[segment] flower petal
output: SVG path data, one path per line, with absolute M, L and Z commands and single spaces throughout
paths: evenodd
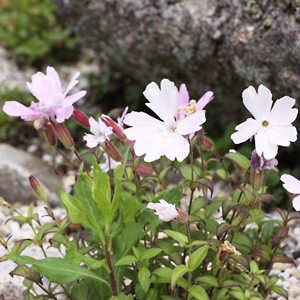
M 231 136 L 231 138 L 235 144 L 239 144 L 248 140 L 249 139 L 259 131 L 259 122 L 251 118 L 249 118 L 244 122 L 238 125 L 235 129 L 239 131 L 234 133 Z
M 165 78 L 161 82 L 161 91 L 157 84 L 153 82 L 147 85 L 146 89 L 143 93 L 150 103 L 145 104 L 158 115 L 161 120 L 169 120 L 173 119 L 176 113 L 177 101 L 177 95 L 174 83 Z
M 263 154 L 265 159 L 271 159 L 276 157 L 278 151 L 278 147 L 277 145 L 270 142 L 268 136 L 267 131 L 261 130 L 255 135 L 255 147 L 258 155 L 260 156 Z
M 286 146 L 286 147 L 290 145 L 290 142 L 295 142 L 297 139 L 297 131 L 296 129 L 292 124 L 285 126 L 273 126 L 269 129 L 267 131 L 268 136 L 271 143 L 282 146 Z
M 98 144 L 98 139 L 94 136 L 96 135 L 88 134 L 84 134 L 86 135 L 82 138 L 87 142 L 86 145 L 87 147 L 92 148 L 96 147 Z
M 272 95 L 269 89 L 264 86 L 265 85 L 260 85 L 258 89 L 258 93 L 256 93 L 255 88 L 251 86 L 244 90 L 242 94 L 243 100 L 243 102 L 245 106 L 253 116 L 256 120 L 261 121 L 268 119 L 271 108 L 273 102 L 272 99 Z
M 178 134 L 170 136 L 165 140 L 163 147 L 163 149 L 164 155 L 169 159 L 173 161 L 174 161 L 176 157 L 178 161 L 181 162 L 188 156 L 190 151 L 190 147 L 188 142 L 182 135 Z
M 298 109 L 294 108 L 293 110 L 292 108 L 295 104 L 295 99 L 294 99 L 290 97 L 286 96 L 277 100 L 274 105 L 270 114 L 270 120 L 272 124 L 281 125 L 288 125 L 292 123 L 296 118 L 298 113 Z
M 295 208 L 296 211 L 300 211 L 300 195 L 298 196 L 297 196 L 294 198 L 292 203 L 294 208 Z
M 68 96 L 63 100 L 62 105 L 64 107 L 70 106 L 77 101 L 85 96 L 86 92 L 85 90 L 81 91 L 80 91 L 72 95 Z
M 73 106 L 68 106 L 70 107 L 65 107 L 56 109 L 55 111 L 56 121 L 59 123 L 63 123 L 65 120 L 70 118 L 73 112 Z
M 205 93 L 198 101 L 196 105 L 196 109 L 198 110 L 202 110 L 209 102 L 213 100 L 214 96 L 213 97 L 213 92 L 211 91 L 209 91 Z
M 55 81 L 56 89 L 56 90 L 61 91 L 62 91 L 62 88 L 60 79 L 57 72 L 56 71 L 53 67 L 48 66 L 46 70 L 46 74 L 49 76 L 53 77 L 54 81 Z
M 178 126 L 177 129 L 180 134 L 185 135 L 189 134 L 193 132 L 197 131 L 201 129 L 201 125 L 206 121 L 205 112 L 203 111 L 196 111 L 196 112 L 190 115 L 183 119 L 177 121 Z
M 78 80 L 75 80 L 79 77 L 80 73 L 78 70 L 73 76 L 64 94 L 64 99 L 68 93 L 78 82 Z
M 283 185 L 284 188 L 289 192 L 293 194 L 300 194 L 300 181 L 291 175 L 287 174 L 283 174 L 280 179 L 284 184 Z
M 13 116 L 23 117 L 28 116 L 38 115 L 39 114 L 32 109 L 31 109 L 18 102 L 14 101 L 6 101 L 3 107 L 3 111 L 8 115 Z

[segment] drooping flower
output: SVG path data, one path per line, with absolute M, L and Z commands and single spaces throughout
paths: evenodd
M 47 66 L 46 75 L 41 72 L 38 72 L 32 76 L 32 83 L 27 83 L 27 85 L 32 94 L 36 97 L 39 102 L 32 102 L 29 108 L 15 101 L 7 101 L 4 105 L 3 109 L 5 113 L 11 116 L 18 116 L 27 121 L 35 121 L 35 127 L 38 129 L 42 128 L 45 121 L 50 120 L 60 123 L 64 122 L 66 119 L 70 118 L 73 112 L 73 104 L 80 99 L 86 94 L 86 91 L 81 91 L 67 97 L 68 92 L 78 83 L 77 79 L 81 72 L 76 72 L 64 93 L 63 92 L 60 79 L 55 69 Z
M 148 203 L 147 208 L 156 210 L 155 214 L 159 216 L 159 219 L 164 221 L 167 222 L 168 222 L 174 219 L 178 216 L 178 213 L 174 203 L 173 205 L 166 202 L 165 200 L 161 199 L 158 201 L 161 203 L 151 203 L 153 202 Z
M 244 90 L 242 95 L 244 104 L 255 119 L 250 118 L 236 127 L 237 132 L 231 135 L 232 140 L 236 144 L 244 142 L 254 136 L 256 152 L 259 156 L 263 155 L 265 159 L 272 159 L 277 155 L 278 149 L 278 145 L 286 147 L 290 145 L 290 142 L 295 142 L 297 138 L 297 132 L 295 127 L 290 124 L 296 119 L 298 111 L 296 108 L 292 108 L 295 103 L 295 99 L 286 96 L 276 101 L 272 108 L 272 95 L 269 89 L 262 85 L 260 85 L 258 89 L 258 93 L 256 93 L 255 89 L 251 86 Z
M 135 140 L 134 147 L 136 155 L 140 156 L 146 154 L 144 161 L 151 162 L 158 159 L 164 155 L 171 160 L 177 159 L 178 161 L 182 161 L 188 156 L 190 148 L 187 138 L 185 136 L 202 128 L 201 126 L 206 120 L 204 111 L 198 111 L 183 119 L 175 120 L 177 105 L 177 95 L 174 83 L 164 78 L 161 82 L 161 90 L 155 82 L 149 83 L 144 92 L 144 96 L 148 99 L 149 103 L 145 103 L 151 110 L 155 112 L 162 121 L 154 118 L 143 112 L 133 112 L 125 116 L 124 123 L 133 127 L 123 130 L 129 140 Z
M 95 147 L 100 143 L 105 143 L 106 140 L 110 140 L 108 136 L 112 134 L 112 132 L 111 127 L 107 127 L 105 123 L 99 118 L 98 122 L 93 119 L 95 118 L 91 117 L 90 116 L 89 121 L 91 134 L 86 134 L 83 138 L 87 143 L 87 147 L 91 148 Z
M 118 165 L 121 165 L 121 162 L 118 162 L 111 158 L 105 153 L 104 152 L 103 156 L 105 160 L 105 162 L 100 164 L 101 165 L 99 165 L 102 170 L 102 171 L 107 172 L 111 169 L 111 170 L 115 169 Z
M 214 96 L 213 97 L 213 92 L 209 91 L 204 94 L 197 102 L 194 100 L 190 100 L 189 94 L 188 92 L 185 84 L 181 84 L 179 91 L 178 91 L 176 87 L 177 93 L 177 111 L 176 118 L 178 119 L 182 119 L 194 112 L 199 110 L 203 110 L 203 109 L 209 102 L 213 100 Z
M 300 211 L 300 181 L 294 177 L 290 175 L 286 174 L 283 174 L 280 179 L 284 183 L 283 186 L 287 191 L 295 195 L 292 204 L 296 211 Z

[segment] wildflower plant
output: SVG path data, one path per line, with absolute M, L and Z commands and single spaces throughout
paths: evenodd
M 115 123 L 109 116 L 103 115 L 96 121 L 73 107 L 74 102 L 85 95 L 83 91 L 67 97 L 68 92 L 76 83 L 77 73 L 64 94 L 55 69 L 47 68 L 47 75 L 35 74 L 29 88 L 40 102 L 25 109 L 15 102 L 5 103 L 4 110 L 8 115 L 20 116 L 25 120 L 42 120 L 42 126 L 35 127 L 46 132 L 47 141 L 56 149 L 56 136 L 77 156 L 78 173 L 72 196 L 59 187 L 61 201 L 66 210 L 66 217 L 59 223 L 47 201 L 47 197 L 36 178 L 30 177 L 31 186 L 45 205 L 45 213 L 49 221 L 36 231 L 32 223 L 39 223 L 39 217 L 31 204 L 26 217 L 2 198 L 1 204 L 7 206 L 17 214 L 12 219 L 27 223 L 33 228 L 35 239 L 22 239 L 11 248 L 8 238 L 0 237 L 0 243 L 8 252 L 0 261 L 9 259 L 18 264 L 10 275 L 24 277 L 24 299 L 58 299 L 62 294 L 68 299 L 129 299 L 149 300 L 190 299 L 212 300 L 251 299 L 266 299 L 273 291 L 287 298 L 287 292 L 281 287 L 276 285 L 279 277 L 269 275 L 275 262 L 295 264 L 284 252 L 281 245 L 288 234 L 290 221 L 299 217 L 289 216 L 292 208 L 299 210 L 300 185 L 298 180 L 287 174 L 281 176 L 285 188 L 296 196 L 287 212 L 277 207 L 281 220 L 267 219 L 263 209 L 263 203 L 277 199 L 269 193 L 265 184 L 269 171 L 278 173 L 276 156 L 278 145 L 285 146 L 296 140 L 297 132 L 291 124 L 297 116 L 297 109 L 293 108 L 294 99 L 285 97 L 277 101 L 272 108 L 271 92 L 261 84 L 257 94 L 252 86 L 243 92 L 244 104 L 256 119 L 250 119 L 238 126 L 232 138 L 235 143 L 241 143 L 254 136 L 255 146 L 251 158 L 231 150 L 222 158 L 204 132 L 206 113 L 203 109 L 213 98 L 213 92 L 208 92 L 198 101 L 190 100 L 185 84 L 178 90 L 172 81 L 163 78 L 160 87 L 154 81 L 146 87 L 144 94 L 148 101 L 147 106 L 157 114 L 158 119 L 141 112 L 126 112 Z M 88 133 L 83 137 L 92 154 L 92 166 L 83 160 L 75 148 L 72 138 L 63 123 L 71 116 L 85 127 L 89 127 L 92 134 Z M 39 260 L 22 254 L 23 250 L 34 242 L 46 256 Z M 215 197 L 214 186 L 217 180 L 223 180 L 227 187 L 227 196 Z M 48 257 L 45 248 L 47 239 L 50 247 L 57 248 L 61 257 Z M 72 223 L 81 225 L 83 230 L 77 234 L 68 235 L 66 229 Z M 177 166 L 159 164 L 163 155 L 170 161 L 179 160 Z M 271 224 L 272 229 L 266 239 L 264 228 Z M 170 176 L 177 180 L 175 187 L 169 181 Z M 45 83 L 49 80 L 54 84 L 52 89 Z

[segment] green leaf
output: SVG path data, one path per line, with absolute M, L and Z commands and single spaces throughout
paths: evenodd
M 250 263 L 250 271 L 252 274 L 256 274 L 259 270 L 259 268 L 255 261 L 251 260 Z
M 163 249 L 154 248 L 150 248 L 152 249 L 147 249 L 142 255 L 141 259 L 143 260 L 145 259 L 149 259 L 158 255 L 162 250 Z
M 183 265 L 178 265 L 173 271 L 171 275 L 171 289 L 174 290 L 175 286 L 180 278 L 186 273 L 190 270 L 189 269 L 187 266 Z
M 147 267 L 141 267 L 138 273 L 138 276 L 139 282 L 141 285 L 141 286 L 146 294 L 150 286 L 151 281 L 150 280 L 151 273 L 150 272 Z
M 64 192 L 62 186 L 59 187 L 60 198 L 63 204 L 67 211 L 68 215 L 70 219 L 73 224 L 81 224 L 85 221 L 87 221 L 84 207 L 79 200 L 75 197 L 68 194 Z
M 124 173 L 125 168 L 128 157 L 129 150 L 129 146 L 128 148 L 123 156 L 123 162 L 121 166 L 117 166 L 114 171 L 113 173 L 115 181 L 116 180 L 122 181 L 121 180 Z
M 195 281 L 202 282 L 218 288 L 219 286 L 218 281 L 215 277 L 211 276 L 202 276 L 197 278 L 196 277 Z
M 211 205 L 206 206 L 205 209 L 205 217 L 208 218 L 219 209 L 222 204 L 224 199 L 222 198 L 216 198 L 214 199 L 213 199 L 211 203 L 209 204 Z
M 158 299 L 157 297 L 158 293 L 158 289 L 152 288 L 150 289 L 149 290 L 146 296 L 146 300 L 154 300 Z
M 78 283 L 72 288 L 71 294 L 74 299 L 77 300 L 89 299 L 89 288 L 88 283 L 87 281 L 83 281 Z
M 51 257 L 40 260 L 34 259 L 28 256 L 21 256 L 14 254 L 7 254 L 6 257 L 19 264 L 31 264 L 35 270 L 36 270 L 42 275 L 46 277 L 50 281 L 57 283 L 70 283 L 83 278 L 89 278 L 94 279 L 101 282 L 105 284 L 110 288 L 110 284 L 94 273 L 86 268 L 76 265 L 72 265 L 63 259 L 59 258 Z
M 241 167 L 246 170 L 248 170 L 251 166 L 249 159 L 247 158 L 243 155 L 239 153 L 228 153 L 223 157 L 227 158 Z
M 27 248 L 27 247 L 33 243 L 34 243 L 34 241 L 29 239 L 21 239 L 23 240 L 18 240 L 14 245 L 12 249 L 11 248 L 11 253 L 14 254 L 21 254 L 23 250 Z
M 158 202 L 158 200 L 163 199 L 167 202 L 171 204 L 175 204 L 177 207 L 182 197 L 182 194 L 183 186 L 184 185 L 180 184 L 179 185 L 170 190 L 165 194 L 161 194 L 157 197 L 156 198 L 154 202 Z
M 228 231 L 228 230 L 236 227 L 236 226 L 228 224 L 229 223 L 222 223 L 217 226 L 216 235 L 218 240 L 220 240 L 224 233 Z
M 203 208 L 211 202 L 209 199 L 203 197 L 199 197 L 195 199 L 192 203 L 191 214 L 195 214 L 198 213 L 201 208 Z
M 287 300 L 288 298 L 288 294 L 286 290 L 279 286 L 275 286 L 271 287 L 271 290 L 280 295 L 286 298 Z
M 128 223 L 134 221 L 137 213 L 143 206 L 140 202 L 139 204 L 136 199 L 132 197 L 133 198 L 127 198 L 123 200 L 123 206 L 122 211 L 123 221 L 124 223 Z
M 190 294 L 198 300 L 209 300 L 209 298 L 206 292 L 201 286 L 197 285 L 192 285 L 188 290 Z
M 173 252 L 173 242 L 171 246 L 169 242 L 167 239 L 166 239 L 160 239 L 156 241 L 157 246 L 159 246 L 164 252 L 165 253 L 168 255 Z
M 129 265 L 137 261 L 139 259 L 136 257 L 131 255 L 127 255 L 123 257 L 117 261 L 115 265 L 117 266 L 122 265 Z
M 116 213 L 122 202 L 122 195 L 123 197 L 122 189 L 122 185 L 120 180 L 116 179 L 115 180 L 115 186 L 113 199 L 112 204 L 112 215 L 114 215 Z
M 164 232 L 169 236 L 171 237 L 180 243 L 185 246 L 187 246 L 188 240 L 187 236 L 181 233 L 175 231 L 169 230 L 165 230 Z
M 24 277 L 25 278 L 36 283 L 38 283 L 42 284 L 41 275 L 35 270 L 34 270 L 23 264 L 22 264 L 18 266 L 15 269 L 9 273 L 12 277 L 15 275 Z
M 188 265 L 189 269 L 193 270 L 197 269 L 204 259 L 206 257 L 208 250 L 209 247 L 207 246 L 203 246 L 193 252 L 188 262 Z

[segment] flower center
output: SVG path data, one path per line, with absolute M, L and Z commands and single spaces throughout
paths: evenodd
M 169 130 L 171 133 L 175 133 L 177 128 L 176 126 L 171 126 L 169 129 Z
M 262 122 L 262 126 L 264 127 L 268 127 L 269 126 L 269 122 L 265 120 Z
M 196 112 L 197 111 L 196 106 L 197 103 L 196 100 L 190 100 L 189 104 L 184 105 L 179 107 L 178 110 L 178 115 L 177 119 L 181 119 L 179 118 L 180 114 L 180 110 L 185 110 L 187 112 L 186 115 L 187 116 L 188 116 Z

